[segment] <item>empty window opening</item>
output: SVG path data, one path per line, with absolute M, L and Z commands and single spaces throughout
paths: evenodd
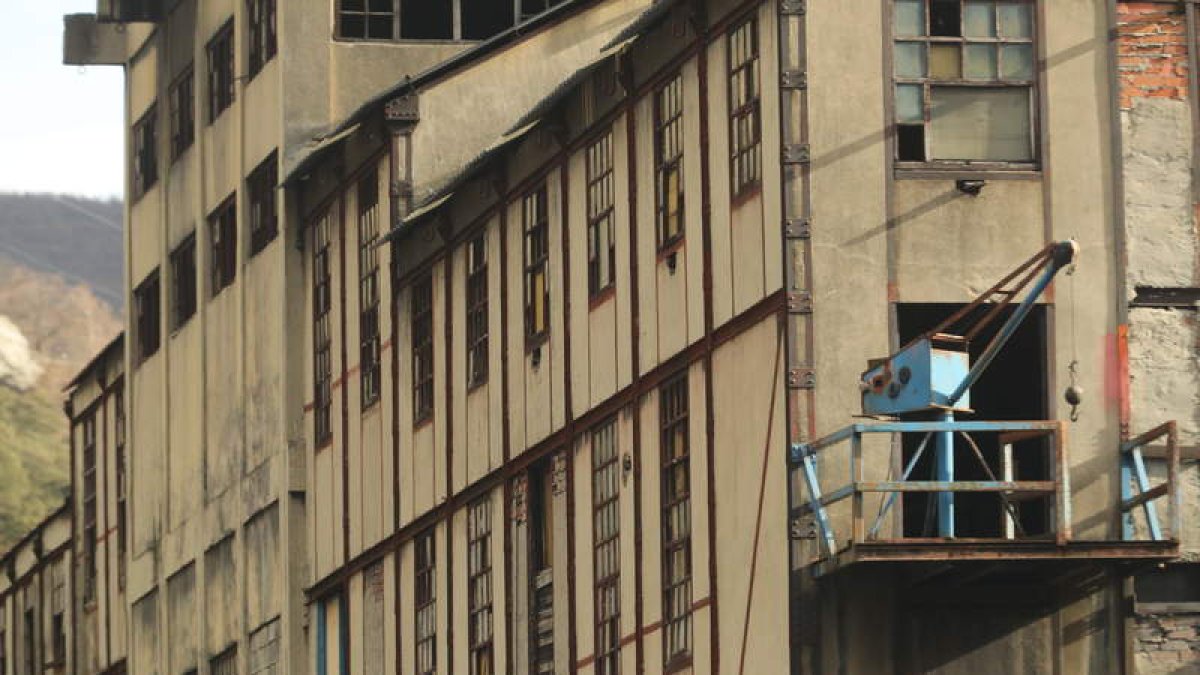
M 424 277 L 416 282 L 411 289 L 411 334 L 412 352 L 413 414 L 414 424 L 418 425 L 432 418 L 434 407 L 434 391 L 433 302 L 432 275 L 427 272 Z
M 238 661 L 237 644 L 234 643 L 217 655 L 211 658 L 209 664 L 209 672 L 213 675 L 237 675 L 238 671 Z
M 277 51 L 276 20 L 276 0 L 249 0 L 248 4 L 249 26 L 249 41 L 248 58 L 249 78 L 253 79 L 263 66 L 273 58 Z
M 184 240 L 170 255 L 172 289 L 171 290 L 171 329 L 177 330 L 184 326 L 195 313 L 197 306 L 196 246 L 194 233 L 187 236 Z
M 225 288 L 233 283 L 236 277 L 237 261 L 237 224 L 236 193 L 228 197 L 209 217 L 209 231 L 211 250 L 211 294 L 214 298 Z
M 83 465 L 82 469 L 83 481 L 82 499 L 83 505 L 83 559 L 82 563 L 83 581 L 83 600 L 85 608 L 95 602 L 97 567 L 96 554 L 98 533 L 97 514 L 97 468 L 96 423 L 95 413 L 91 412 L 80 424 L 81 443 L 83 454 Z
M 554 522 L 553 461 L 548 459 L 541 462 L 530 470 L 528 482 L 528 529 L 530 621 L 530 661 L 534 675 L 554 675 L 554 597 L 553 582 Z
M 454 21 L 453 0 L 401 0 L 401 37 L 405 39 L 426 40 L 449 40 L 454 38 Z
M 119 380 L 113 391 L 112 398 L 114 409 L 114 437 L 115 475 L 117 514 L 117 581 L 119 590 L 124 590 L 126 586 L 126 570 L 125 555 L 127 551 L 127 503 L 128 495 L 126 445 L 126 425 L 123 380 Z
M 461 37 L 466 40 L 482 40 L 493 36 L 513 26 L 513 12 L 511 3 L 503 2 L 496 0 L 460 0 L 461 22 Z
M 313 226 L 312 283 L 314 398 L 313 406 L 315 447 L 320 449 L 332 439 L 331 413 L 332 393 L 332 327 L 330 314 L 332 306 L 331 266 L 330 245 L 332 209 Z
M 379 400 L 381 389 L 381 362 L 379 265 L 377 245 L 380 227 L 380 217 L 378 179 L 376 171 L 370 171 L 359 183 L 357 191 L 358 201 L 359 258 L 360 290 L 359 300 L 360 314 L 360 385 L 361 406 L 365 410 Z
M 338 37 L 357 39 L 377 39 L 388 40 L 394 37 L 394 27 L 396 16 L 394 0 L 342 0 L 338 11 Z
M 132 133 L 134 146 L 132 155 L 133 167 L 133 196 L 135 200 L 139 198 L 155 184 L 158 176 L 157 155 L 157 105 L 152 105 L 134 126 Z
M 487 241 L 486 234 L 480 234 L 467 245 L 467 348 L 468 386 L 473 387 L 486 383 L 488 372 L 488 338 L 489 334 Z
M 220 114 L 232 104 L 235 98 L 234 57 L 234 22 L 231 18 L 217 33 L 207 45 L 208 73 L 208 120 L 210 124 L 218 118 Z
M 278 214 L 276 194 L 278 171 L 277 153 L 273 150 L 268 157 L 254 169 L 247 179 L 247 188 L 249 200 L 250 255 L 255 255 L 273 241 L 278 231 Z
M 154 269 L 134 292 L 135 309 L 137 316 L 136 328 L 137 348 L 136 354 L 141 362 L 156 354 L 160 345 L 160 283 L 158 270 Z
M 523 21 L 536 16 L 563 2 L 565 0 L 520 0 L 521 16 L 521 20 Z
M 195 129 L 194 92 L 194 70 L 190 64 L 170 87 L 168 95 L 170 112 L 171 154 L 172 160 L 177 159 L 194 143 Z
M 1136 604 L 1139 612 L 1148 613 L 1169 609 L 1200 613 L 1200 564 L 1191 563 L 1169 565 L 1162 569 L 1157 569 L 1137 575 L 1134 579 L 1134 585 Z
M 1047 415 L 1046 378 L 1046 311 L 1040 304 L 1030 314 L 979 380 L 970 390 L 970 407 L 975 413 L 958 415 L 958 419 L 989 421 L 1045 419 Z M 996 434 L 972 434 L 989 468 L 985 469 L 961 435 L 955 437 L 955 481 L 1004 480 L 1007 474 L 1017 481 L 1050 480 L 1051 468 L 1047 461 L 1047 439 L 1034 439 L 1012 444 L 1011 464 L 1006 462 Z M 1005 536 L 1009 521 L 1002 501 L 992 493 L 958 493 L 956 499 L 956 536 L 996 538 Z M 896 307 L 901 345 L 918 337 L 962 307 L 957 304 L 902 304 Z M 912 537 L 932 536 L 936 531 L 935 501 L 929 493 L 907 493 L 902 500 L 904 535 Z M 1013 528 L 1017 536 L 1037 536 L 1049 533 L 1051 500 L 1044 496 L 1027 501 L 1009 499 L 1019 516 Z M 1009 307 L 971 342 L 969 352 L 973 364 L 1013 311 Z M 934 468 L 932 440 L 909 478 L 913 480 L 932 480 Z M 906 464 L 921 441 L 919 433 L 904 438 L 903 458 Z M 963 326 L 977 320 L 990 308 L 984 305 L 964 318 Z M 962 326 L 951 326 L 947 332 L 962 330 Z
M 934 36 L 957 37 L 962 36 L 961 23 L 961 0 L 931 0 L 930 7 L 930 34 Z

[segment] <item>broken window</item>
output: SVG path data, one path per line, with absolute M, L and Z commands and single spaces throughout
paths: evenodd
M 193 143 L 195 135 L 194 112 L 194 73 L 193 66 L 189 64 L 185 70 L 170 86 L 168 94 L 170 119 L 170 134 L 171 156 L 172 160 L 178 159 Z
M 211 261 L 211 296 L 215 297 L 236 279 L 237 253 L 236 193 L 229 196 L 208 218 L 209 226 Z
M 468 507 L 467 533 L 468 539 L 468 594 L 470 675 L 493 675 L 493 625 L 492 594 L 491 509 L 490 496 L 485 496 Z
M 1034 39 L 1034 4 L 1026 0 L 894 0 L 894 98 L 896 133 L 896 159 L 902 162 L 1006 162 L 1029 163 L 1035 161 L 1035 113 L 1036 59 Z
M 158 173 L 156 149 L 157 145 L 157 105 L 152 105 L 135 124 L 132 133 L 134 147 L 132 153 L 133 167 L 133 199 L 138 199 L 148 191 L 157 181 Z
M 338 11 L 338 36 L 343 38 L 393 40 L 396 15 L 395 3 L 400 0 L 341 0 Z
M 125 557 L 127 549 L 127 505 L 128 491 L 126 457 L 126 426 L 123 380 L 119 380 L 111 395 L 114 407 L 114 450 L 117 515 L 117 581 L 119 590 L 124 590 L 126 582 L 126 566 Z
M 170 255 L 172 292 L 171 297 L 172 302 L 171 323 L 172 330 L 179 330 L 194 314 L 197 307 L 197 295 L 196 252 L 195 237 L 194 233 L 188 235 Z
M 678 74 L 654 95 L 655 156 L 657 235 L 659 249 L 667 248 L 683 237 L 683 196 L 684 190 L 682 174 L 683 146 L 683 96 L 682 77 Z
M 692 595 L 689 419 L 688 380 L 685 372 L 660 387 L 661 505 L 663 588 L 663 627 L 665 644 L 664 659 L 667 666 L 690 655 Z
M 486 233 L 480 233 L 467 246 L 467 333 L 466 337 L 468 386 L 472 387 L 480 385 L 487 380 L 488 370 L 488 336 L 489 332 L 488 291 L 488 269 Z
M 730 117 L 731 121 L 731 167 L 732 193 L 735 198 L 744 195 L 758 186 L 761 176 L 761 115 L 759 69 L 759 41 L 757 17 L 751 16 L 729 31 L 728 41 Z
M 87 413 L 80 425 L 80 431 L 83 461 L 82 472 L 83 485 L 82 494 L 83 556 L 83 599 L 85 606 L 96 601 L 96 578 L 97 572 L 96 553 L 98 533 L 97 526 L 97 467 L 96 424 L 95 411 Z
M 432 290 L 432 275 L 427 272 L 421 279 L 413 284 L 411 294 L 411 331 L 412 353 L 413 403 L 414 426 L 431 419 L 434 405 L 433 295 Z
M 253 170 L 247 179 L 247 190 L 249 203 L 250 255 L 256 254 L 274 240 L 278 230 L 278 214 L 276 192 L 278 171 L 277 153 L 273 150 L 268 157 Z
M 489 38 L 513 26 L 513 10 L 512 3 L 493 0 L 459 0 L 461 16 L 461 37 L 465 40 L 481 40 Z
M 620 524 L 619 491 L 620 466 L 618 458 L 616 436 L 616 419 L 611 419 L 592 433 L 593 499 L 593 536 L 595 579 L 595 672 L 599 675 L 615 675 L 619 674 L 620 638 Z
M 615 276 L 616 254 L 615 250 L 614 185 L 612 135 L 611 129 L 589 146 L 585 152 L 587 191 L 588 279 L 590 297 L 594 297 L 613 286 Z
M 531 609 L 529 613 L 530 656 L 531 670 L 536 675 L 554 675 L 554 592 L 553 585 L 554 533 L 554 485 L 552 476 L 554 460 L 543 461 L 530 470 L 528 480 L 528 516 L 529 594 Z
M 401 14 L 400 20 L 401 38 L 417 40 L 449 40 L 454 38 L 454 17 L 453 0 L 400 0 Z
M 134 300 L 137 317 L 136 328 L 137 348 L 136 352 L 139 362 L 148 359 L 158 351 L 160 343 L 160 285 L 159 274 L 156 267 L 134 291 Z
M 313 317 L 314 402 L 313 407 L 315 448 L 321 448 L 332 439 L 331 414 L 332 392 L 332 373 L 331 294 L 330 241 L 332 209 L 317 221 L 313 229 L 312 281 L 313 285 L 312 307 Z
M 213 675 L 238 675 L 238 668 L 237 644 L 234 643 L 218 654 L 210 659 L 209 666 L 209 672 Z
M 548 285 L 549 232 L 548 219 L 547 188 L 544 184 L 524 197 L 522 207 L 522 217 L 524 236 L 524 301 L 525 330 L 527 342 L 536 343 L 548 335 L 549 290 Z
M 208 123 L 214 122 L 225 109 L 232 105 L 235 97 L 234 58 L 234 22 L 231 18 L 216 34 L 207 45 L 208 73 Z
M 436 640 L 437 622 L 435 562 L 436 558 L 434 530 L 428 530 L 415 538 L 414 598 L 415 624 L 415 662 L 417 675 L 433 675 L 437 672 L 436 655 Z
M 379 400 L 381 387 L 381 374 L 380 303 L 378 249 L 379 221 L 378 176 L 372 169 L 359 181 L 357 190 L 358 204 L 359 261 L 360 355 L 360 381 L 361 405 L 364 410 Z
M 276 22 L 276 0 L 248 0 L 247 9 L 249 28 L 248 69 L 248 75 L 251 80 L 260 72 L 264 65 L 274 57 L 277 51 Z

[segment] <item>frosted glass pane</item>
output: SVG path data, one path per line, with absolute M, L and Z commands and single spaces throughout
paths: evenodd
M 957 44 L 931 44 L 929 55 L 929 64 L 930 76 L 935 79 L 958 79 L 962 78 L 961 47 Z
M 897 76 L 903 78 L 925 78 L 926 71 L 924 43 L 897 42 L 895 52 L 895 68 Z
M 1029 161 L 1033 160 L 1030 121 L 1030 91 L 1025 88 L 934 87 L 931 92 L 930 150 L 932 159 L 941 160 L 1014 161 Z
M 1002 37 L 1015 38 L 1031 38 L 1033 34 L 1032 7 L 1028 4 L 1002 4 L 998 6 L 999 20 L 999 32 Z
M 922 123 L 924 118 L 923 111 L 923 87 L 919 85 L 896 85 L 896 115 L 898 123 Z
M 924 0 L 895 0 L 895 32 L 896 36 L 911 37 L 925 35 Z
M 996 37 L 994 2 L 967 2 L 964 6 L 964 14 L 963 18 L 964 32 L 965 37 Z
M 1034 76 L 1034 59 L 1032 45 L 1006 45 L 1001 48 L 1001 76 L 1006 79 L 1032 80 Z
M 966 79 L 991 80 L 995 79 L 997 75 L 997 59 L 996 46 L 989 44 L 967 44 L 964 49 L 964 73 Z

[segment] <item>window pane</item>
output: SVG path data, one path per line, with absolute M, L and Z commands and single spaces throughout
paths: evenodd
M 1023 3 L 1017 4 L 1001 4 L 998 8 L 1000 36 L 1008 38 L 1032 38 L 1033 34 L 1032 23 L 1032 5 Z
M 919 85 L 898 85 L 896 89 L 896 111 L 897 121 L 901 123 L 921 123 L 923 119 L 923 87 Z
M 960 0 L 931 0 L 930 13 L 930 20 L 931 36 L 961 37 L 961 11 Z
M 903 78 L 923 78 L 926 72 L 924 43 L 900 42 L 895 45 L 895 67 L 897 76 Z
M 924 0 L 895 0 L 895 35 L 900 36 L 912 37 L 925 35 Z
M 1020 45 L 1003 45 L 1001 52 L 1001 76 L 1005 79 L 1032 80 L 1034 76 L 1034 58 L 1032 45 L 1022 44 Z
M 968 1 L 964 6 L 963 27 L 964 37 L 996 37 L 995 10 L 994 3 L 988 2 Z
M 931 93 L 930 144 L 932 159 L 947 160 L 1029 161 L 1033 160 L 1030 121 L 1030 90 L 1025 88 L 933 87 Z
M 958 79 L 962 78 L 961 47 L 957 44 L 932 44 L 929 50 L 929 66 L 930 76 L 935 79 Z
M 994 80 L 997 76 L 997 58 L 995 45 L 989 44 L 966 44 L 964 48 L 964 74 L 967 79 Z

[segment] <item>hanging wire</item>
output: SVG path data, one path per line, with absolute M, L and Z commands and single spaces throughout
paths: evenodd
M 1076 279 L 1075 275 L 1077 264 L 1073 261 L 1065 273 L 1070 279 L 1069 287 L 1070 297 L 1070 331 L 1071 355 L 1072 359 L 1068 367 L 1070 379 L 1070 385 L 1066 393 L 1068 402 L 1071 406 L 1070 417 L 1071 422 L 1077 422 L 1079 418 L 1079 413 L 1078 409 L 1081 402 L 1079 396 L 1080 389 L 1077 385 L 1078 370 L 1077 335 L 1077 308 Z

